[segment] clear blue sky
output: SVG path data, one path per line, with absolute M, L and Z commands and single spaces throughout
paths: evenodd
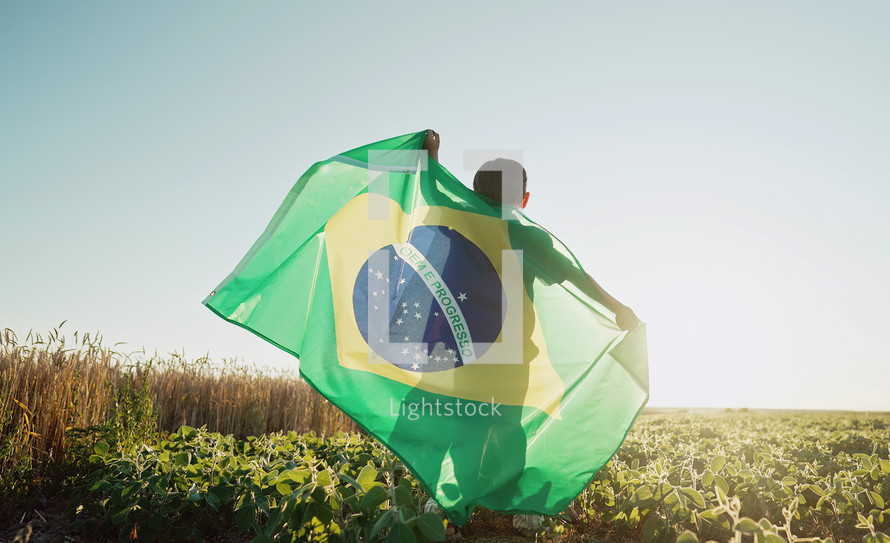
M 232 269 L 261 232 L 290 187 L 313 162 L 372 141 L 432 127 L 442 135 L 441 161 L 467 183 L 473 174 L 462 169 L 465 149 L 521 149 L 533 192 L 528 213 L 567 243 L 594 277 L 649 324 L 652 405 L 890 410 L 890 39 L 888 2 L 763 2 L 410 3 L 186 2 L 9 2 L 0 5 L 0 329 L 46 331 L 67 318 L 66 330 L 102 331 L 108 343 L 127 342 L 123 348 L 295 365 L 290 357 L 212 314 L 199 303 Z

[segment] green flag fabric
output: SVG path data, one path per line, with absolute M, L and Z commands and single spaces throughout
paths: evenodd
M 297 182 L 259 239 L 234 270 L 204 302 L 212 311 L 298 357 L 301 377 L 400 457 L 455 524 L 464 524 L 476 505 L 507 512 L 556 514 L 565 509 L 615 453 L 649 397 L 645 324 L 624 332 L 615 324 L 615 315 L 576 286 L 586 274 L 569 249 L 513 206 L 501 206 L 469 189 L 421 150 L 426 131 L 376 142 L 314 164 Z

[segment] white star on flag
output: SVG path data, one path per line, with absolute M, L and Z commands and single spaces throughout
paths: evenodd
M 416 312 L 415 314 L 415 318 L 418 319 L 422 318 L 421 314 Z
M 398 319 L 397 319 L 396 323 L 400 325 L 403 324 L 403 320 L 400 318 Z

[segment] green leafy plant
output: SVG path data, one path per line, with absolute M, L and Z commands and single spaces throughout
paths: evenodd
M 437 541 L 445 538 L 443 521 L 435 513 L 423 513 L 419 504 L 424 495 L 399 461 L 374 441 L 354 435 L 339 435 L 325 440 L 311 434 L 271 434 L 242 440 L 185 426 L 167 439 L 121 451 L 99 441 L 90 460 L 98 468 L 81 483 L 69 509 L 74 528 L 102 533 L 116 531 L 123 537 L 136 537 L 145 541 L 175 541 L 200 540 L 210 533 L 233 529 L 252 536 L 255 543 L 274 541 Z
M 641 418 L 617 455 L 594 479 L 579 501 L 590 517 L 598 514 L 603 522 L 637 532 L 643 542 L 703 540 L 738 541 L 750 537 L 759 542 L 827 541 L 833 537 L 847 540 L 865 538 L 872 542 L 881 541 L 890 526 L 890 510 L 886 509 L 890 495 L 890 448 L 886 415 L 846 417 L 831 415 L 763 416 L 741 413 L 709 416 L 658 416 Z

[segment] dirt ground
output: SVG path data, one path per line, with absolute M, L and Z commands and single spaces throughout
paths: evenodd
M 448 538 L 449 543 L 518 543 L 535 542 L 544 543 L 558 541 L 568 543 L 606 543 L 610 539 L 600 539 L 604 534 L 597 534 L 602 528 L 581 520 L 564 526 L 565 530 L 562 534 L 544 533 L 533 535 L 522 535 L 512 527 L 512 516 L 485 510 L 478 510 L 467 525 L 459 528 L 456 534 Z M 69 523 L 64 514 L 64 504 L 49 503 L 42 509 L 33 509 L 16 514 L 18 522 L 0 531 L 0 543 L 101 543 L 117 541 L 116 534 L 110 534 L 107 539 L 97 539 L 93 536 L 86 537 L 80 534 L 72 533 L 69 529 Z M 248 543 L 253 537 L 240 534 L 220 534 L 208 539 L 208 543 Z

